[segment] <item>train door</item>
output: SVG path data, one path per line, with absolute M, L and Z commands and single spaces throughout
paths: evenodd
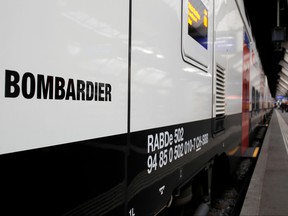
M 194 175 L 200 169 L 201 163 L 192 162 L 195 158 L 199 159 L 199 155 L 204 155 L 209 147 L 208 140 L 211 136 L 212 79 L 211 68 L 211 60 L 213 33 L 213 1 L 201 0 L 162 1 L 148 0 L 134 0 L 132 4 L 131 55 L 131 108 L 130 123 L 131 139 L 128 163 L 128 212 L 132 215 L 154 215 L 164 207 L 169 201 L 176 188 Z
M 243 154 L 248 147 L 249 145 L 249 138 L 250 118 L 250 91 L 249 93 L 250 85 L 250 43 L 249 38 L 245 30 L 244 31 L 243 52 L 243 67 L 242 88 L 242 152 Z

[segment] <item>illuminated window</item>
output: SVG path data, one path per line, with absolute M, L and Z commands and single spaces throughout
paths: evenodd
M 187 17 L 188 25 L 188 34 L 202 46 L 206 49 L 207 49 L 207 44 L 208 38 L 207 40 L 208 30 L 208 11 L 204 4 L 199 0 L 188 0 L 188 19 Z

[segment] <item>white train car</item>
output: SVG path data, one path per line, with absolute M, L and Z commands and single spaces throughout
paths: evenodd
M 89 216 L 112 215 L 147 216 L 165 213 L 176 215 L 174 206 L 183 206 L 192 201 L 194 211 L 202 202 L 203 198 L 209 201 L 217 191 L 217 187 L 227 180 L 233 169 L 231 158 L 241 158 L 249 144 L 250 133 L 262 120 L 256 112 L 264 107 L 260 105 L 269 93 L 259 58 L 256 65 L 252 62 L 253 54 L 257 55 L 250 29 L 247 22 L 242 1 L 182 0 L 154 0 L 82 1 L 60 0 L 41 1 L 31 0 L 19 1 L 1 1 L 0 14 L 1 33 L 0 38 L 0 80 L 2 84 L 0 91 L 0 130 L 1 196 L 3 211 L 12 215 L 42 215 Z M 259 83 L 259 73 L 263 76 L 264 82 Z

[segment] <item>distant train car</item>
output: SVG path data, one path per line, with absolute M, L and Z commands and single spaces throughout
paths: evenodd
M 0 96 L 0 119 L 1 215 L 82 216 L 102 215 L 119 216 L 146 216 L 162 214 L 177 216 L 179 210 L 192 202 L 191 211 L 195 211 L 204 203 L 209 204 L 218 187 L 233 173 L 233 161 L 240 159 L 250 145 L 249 141 L 258 125 L 262 123 L 265 116 L 273 108 L 269 104 L 271 100 L 269 89 L 245 14 L 242 1 L 174 0 L 154 0 L 82 1 L 60 0 L 39 1 L 33 0 L 19 1 L 1 1 L 0 14 L 1 35 L 0 40 L 0 79 L 1 83 Z

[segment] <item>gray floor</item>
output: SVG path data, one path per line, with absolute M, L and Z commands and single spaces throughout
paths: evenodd
M 256 167 L 252 177 L 242 210 L 240 216 L 264 215 L 275 216 L 280 215 L 284 215 L 288 216 L 288 143 L 288 113 L 283 113 L 276 109 L 273 114 L 267 131 Z

